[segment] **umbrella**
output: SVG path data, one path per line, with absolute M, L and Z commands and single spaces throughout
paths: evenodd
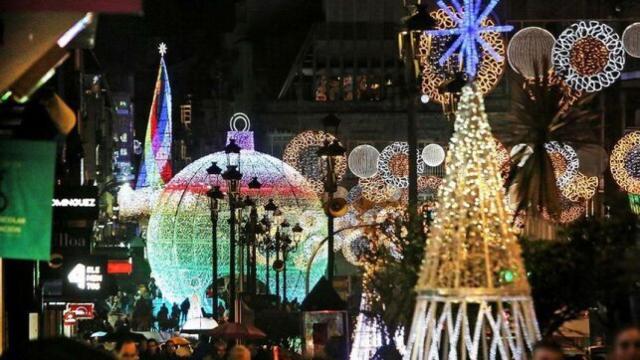
M 182 346 L 189 345 L 190 343 L 190 341 L 183 337 L 175 336 L 166 341 L 170 341 L 177 346 Z
M 219 337 L 227 339 L 258 339 L 265 338 L 266 334 L 261 330 L 252 325 L 233 323 L 225 323 L 206 333 L 208 335 L 214 337 Z
M 131 340 L 135 342 L 139 342 L 147 339 L 145 336 L 137 333 L 127 330 L 125 331 L 118 331 L 104 335 L 101 339 L 101 341 L 106 342 L 115 342 L 127 340 Z
M 153 339 L 160 343 L 164 341 L 161 334 L 155 331 L 133 331 L 133 333 L 139 334 L 143 336 L 147 339 Z
M 199 317 L 197 318 L 192 318 L 187 320 L 181 329 L 181 333 L 194 334 L 202 334 L 207 333 L 218 326 L 218 323 L 214 319 L 208 318 Z
M 102 331 L 98 331 L 93 333 L 89 336 L 93 338 L 96 337 L 102 337 L 108 334 L 106 333 L 108 332 Z

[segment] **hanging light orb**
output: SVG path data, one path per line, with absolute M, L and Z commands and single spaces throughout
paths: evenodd
M 422 152 L 422 158 L 425 164 L 431 167 L 436 167 L 440 165 L 444 162 L 446 155 L 444 148 L 438 144 L 430 144 L 425 146 Z
M 380 153 L 375 147 L 367 144 L 363 144 L 356 147 L 351 151 L 348 157 L 348 164 L 349 168 L 353 174 L 360 178 L 369 178 L 377 174 L 377 164 Z
M 528 79 L 536 78 L 536 72 L 547 73 L 552 67 L 551 56 L 556 39 L 551 32 L 539 27 L 527 27 L 517 32 L 510 40 L 507 51 L 509 64 L 513 71 Z M 543 70 L 542 66 L 549 66 Z
M 640 194 L 640 131 L 633 131 L 622 137 L 615 146 L 611 154 L 610 163 L 610 169 L 614 179 L 619 186 L 626 192 L 634 194 Z
M 578 91 L 583 91 L 591 93 L 599 91 L 613 84 L 620 76 L 625 63 L 624 49 L 620 38 L 613 28 L 605 24 L 595 21 L 581 21 L 570 26 L 560 35 L 555 44 L 552 55 L 555 71 L 564 78 L 565 82 Z
M 632 57 L 636 58 L 640 58 L 640 23 L 638 22 L 628 26 L 623 33 L 622 38 L 622 42 L 626 52 Z
M 394 142 L 383 149 L 378 160 L 378 171 L 385 183 L 396 188 L 407 188 L 409 185 L 409 145 L 405 142 Z M 422 173 L 424 170 L 424 163 L 421 158 L 421 156 L 418 156 L 418 173 Z

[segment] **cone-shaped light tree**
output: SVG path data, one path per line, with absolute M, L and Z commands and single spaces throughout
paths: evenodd
M 456 359 L 525 359 L 533 344 L 540 336 L 521 254 L 521 249 L 511 228 L 505 205 L 496 147 L 485 112 L 482 95 L 471 86 L 466 86 L 463 90 L 447 160 L 445 181 L 439 191 L 439 202 L 432 230 L 427 243 L 424 261 L 416 289 L 418 295 L 409 339 L 406 358 L 413 360 Z

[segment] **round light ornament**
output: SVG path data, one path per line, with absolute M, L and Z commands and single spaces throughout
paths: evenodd
M 610 161 L 610 169 L 614 179 L 619 186 L 626 192 L 634 194 L 640 194 L 640 131 L 633 131 L 622 137 L 615 146 L 611 154 Z
M 578 173 L 579 161 L 577 154 L 573 148 L 567 144 L 562 144 L 556 141 L 551 141 L 545 144 L 545 149 L 551 158 L 552 163 L 556 176 L 556 183 L 559 188 L 563 189 L 571 183 Z
M 409 145 L 405 142 L 394 142 L 383 149 L 378 160 L 378 172 L 386 184 L 401 189 L 408 188 L 409 184 Z M 420 156 L 418 156 L 418 173 L 422 173 L 424 170 L 424 164 Z
M 380 153 L 376 148 L 367 144 L 356 146 L 351 152 L 348 157 L 348 164 L 349 168 L 353 174 L 360 178 L 369 178 L 375 176 L 377 173 L 377 164 Z
M 622 41 L 625 51 L 632 57 L 636 58 L 640 58 L 640 22 L 637 22 L 628 26 L 623 33 L 622 37 Z
M 531 79 L 536 77 L 536 72 L 540 72 L 545 73 L 552 68 L 551 57 L 554 45 L 556 40 L 552 33 L 540 27 L 527 27 L 519 31 L 511 38 L 507 50 L 509 64 L 512 70 L 526 78 Z M 542 66 L 548 66 L 548 69 L 542 69 Z
M 444 162 L 446 154 L 444 149 L 441 145 L 437 144 L 428 144 L 423 150 L 421 155 L 423 160 L 425 164 L 431 167 L 436 167 L 440 165 Z
M 580 21 L 565 29 L 556 41 L 552 54 L 553 62 L 556 73 L 562 76 L 567 84 L 576 90 L 590 93 L 597 92 L 613 84 L 621 75 L 625 62 L 624 48 L 621 39 L 612 27 L 596 21 Z

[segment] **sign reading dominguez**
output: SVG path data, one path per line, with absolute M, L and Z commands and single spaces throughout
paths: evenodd
M 49 260 L 50 256 L 52 217 L 52 208 L 51 204 L 53 196 L 56 147 L 54 142 L 11 140 L 1 140 L 0 145 L 0 257 L 19 259 L 42 260 Z

